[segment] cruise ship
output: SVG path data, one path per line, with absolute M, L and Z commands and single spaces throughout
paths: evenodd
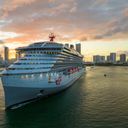
M 5 98 L 5 105 L 6 109 L 11 108 L 17 105 L 26 103 L 38 98 L 44 97 L 49 95 L 54 94 L 65 89 L 69 87 L 84 74 L 85 70 L 86 70 L 83 59 L 83 56 L 78 52 L 74 49 L 73 45 L 72 44 L 70 48 L 65 45 L 60 43 L 54 42 L 55 37 L 52 33 L 49 37 L 50 41 L 39 42 L 28 45 L 30 46 L 16 48 L 16 52 L 18 57 L 17 61 L 5 69 L 2 73 L 2 81 L 4 90 Z

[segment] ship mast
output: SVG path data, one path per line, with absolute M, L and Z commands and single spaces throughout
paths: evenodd
M 49 36 L 50 41 L 53 42 L 56 36 L 55 37 L 54 33 L 50 33 Z

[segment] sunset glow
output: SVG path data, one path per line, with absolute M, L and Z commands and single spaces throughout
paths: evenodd
M 1 46 L 4 45 L 9 47 L 13 51 L 10 51 L 10 57 L 15 57 L 14 50 L 17 47 L 21 46 L 25 46 L 29 44 L 34 42 L 39 41 L 49 40 L 48 36 L 50 32 L 54 32 L 56 36 L 56 42 L 66 43 L 68 42 L 72 44 L 79 42 L 82 44 L 82 54 L 85 55 L 87 60 L 91 60 L 92 55 L 97 54 L 107 55 L 111 52 L 123 52 L 128 51 L 128 0 L 9 0 L 11 1 L 5 0 L 0 0 L 0 42 Z

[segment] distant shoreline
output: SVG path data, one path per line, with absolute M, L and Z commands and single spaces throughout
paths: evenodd
M 128 64 L 94 64 L 96 65 L 92 64 L 86 64 L 86 66 L 126 66 L 124 67 L 128 66 Z

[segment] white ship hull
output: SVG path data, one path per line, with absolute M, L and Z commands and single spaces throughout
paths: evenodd
M 16 75 L 2 76 L 2 80 L 4 89 L 5 97 L 5 107 L 8 108 L 9 108 L 15 105 L 19 104 L 24 103 L 33 99 L 36 99 L 40 97 L 45 97 L 45 96 L 53 94 L 63 90 L 67 88 L 72 85 L 75 81 L 81 77 L 81 76 L 85 71 L 85 69 L 84 68 L 79 71 L 71 74 L 69 75 L 62 75 L 61 73 L 61 79 L 58 83 L 58 75 L 56 74 L 51 74 L 50 79 L 48 74 L 41 74 L 23 75 Z

